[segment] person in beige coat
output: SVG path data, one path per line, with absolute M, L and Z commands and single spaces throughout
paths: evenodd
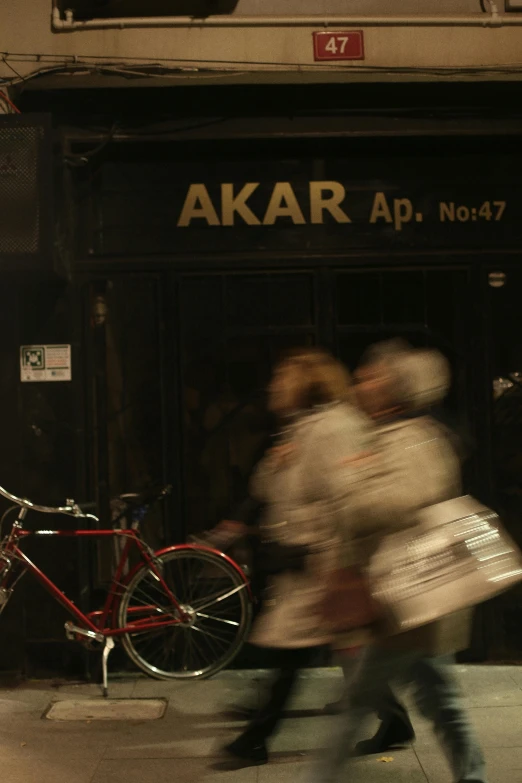
M 413 526 L 417 510 L 461 494 L 459 462 L 446 431 L 430 417 L 417 414 L 442 399 L 449 385 L 449 370 L 445 359 L 437 351 L 415 350 L 401 343 L 394 342 L 375 347 L 357 374 L 359 403 L 379 426 L 372 454 L 345 460 L 346 470 L 352 473 L 345 483 L 353 489 L 352 509 L 358 513 L 346 536 L 348 549 L 354 561 L 365 571 L 384 536 L 401 528 Z M 335 783 L 340 780 L 344 762 L 354 754 L 357 739 L 366 719 L 378 708 L 384 690 L 391 684 L 413 685 L 418 708 L 432 723 L 446 753 L 456 781 L 460 783 L 486 783 L 485 763 L 481 749 L 468 720 L 451 667 L 454 653 L 469 646 L 470 613 L 459 613 L 418 629 L 391 637 L 374 639 L 365 650 L 356 676 L 347 689 L 345 700 L 348 711 L 338 719 L 331 746 L 318 764 L 313 766 L 308 779 L 312 783 Z M 337 647 L 345 643 L 337 639 Z
M 251 481 L 251 495 L 264 504 L 260 533 L 269 556 L 280 562 L 270 581 L 261 612 L 254 625 L 250 641 L 259 647 L 276 653 L 279 667 L 267 702 L 239 737 L 225 748 L 227 754 L 242 764 L 261 764 L 267 761 L 266 741 L 276 729 L 301 668 L 309 663 L 317 648 L 332 642 L 332 634 L 323 622 L 320 606 L 328 574 L 337 566 L 342 530 L 350 513 L 343 458 L 369 448 L 373 428 L 369 419 L 353 404 L 350 378 L 344 367 L 327 353 L 318 349 L 303 349 L 292 354 L 276 367 L 269 388 L 269 406 L 281 421 L 283 432 L 282 442 L 262 459 Z

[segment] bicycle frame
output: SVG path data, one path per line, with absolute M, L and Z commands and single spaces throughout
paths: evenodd
M 51 515 L 62 514 L 75 519 L 91 520 L 96 526 L 100 523 L 97 517 L 85 512 L 72 500 L 66 500 L 65 505 L 57 507 L 38 505 L 27 499 L 19 498 L 0 486 L 0 496 L 12 503 L 0 519 L 0 531 L 7 514 L 18 507 L 18 515 L 9 532 L 0 542 L 0 613 L 3 611 L 20 578 L 28 571 L 76 622 L 65 622 L 66 638 L 77 641 L 88 639 L 102 644 L 103 696 L 108 697 L 108 657 L 115 644 L 115 639 L 119 638 L 132 661 L 149 675 L 167 679 L 178 676 L 200 676 L 223 667 L 232 658 L 222 657 L 211 663 L 198 663 L 199 669 L 187 671 L 183 656 L 183 675 L 177 675 L 170 669 L 164 671 L 138 655 L 135 646 L 142 634 L 168 629 L 167 636 L 173 627 L 180 626 L 181 639 L 194 629 L 222 643 L 223 639 L 195 624 L 200 617 L 238 627 L 239 637 L 231 639 L 230 655 L 234 655 L 248 630 L 253 597 L 249 579 L 240 566 L 229 556 L 212 547 L 196 544 L 180 544 L 153 551 L 139 533 L 139 523 L 150 504 L 168 495 L 171 488 L 167 486 L 150 498 L 133 495 L 119 497 L 127 505 L 112 524 L 127 516 L 133 521 L 130 527 L 103 529 L 76 528 L 72 530 L 50 529 L 26 530 L 23 523 L 29 510 Z M 123 541 L 118 562 L 102 610 L 83 612 L 59 588 L 24 552 L 20 545 L 29 537 L 92 538 L 108 538 Z M 195 560 L 223 561 L 225 575 L 232 568 L 236 576 L 229 577 L 229 586 L 225 592 L 208 597 L 196 605 L 182 605 L 184 592 L 181 586 L 180 600 L 169 586 L 166 563 L 186 559 L 182 550 L 196 553 Z M 249 604 L 240 599 L 240 617 L 238 622 L 209 616 L 204 610 L 210 605 L 224 600 L 242 590 L 247 590 Z M 145 579 L 155 582 L 162 595 L 158 601 L 152 593 L 143 592 L 141 599 L 130 606 L 130 598 Z M 130 555 L 134 547 L 139 551 L 139 562 L 129 569 Z M 128 503 L 128 498 L 139 498 L 139 503 Z
M 94 530 L 80 529 L 71 531 L 59 530 L 43 530 L 27 531 L 16 522 L 3 548 L 4 555 L 20 562 L 65 609 L 96 638 L 114 637 L 124 634 L 156 629 L 182 623 L 186 618 L 185 613 L 155 565 L 155 556 L 176 549 L 198 548 L 207 550 L 220 555 L 242 573 L 238 566 L 226 555 L 210 548 L 182 545 L 165 548 L 156 553 L 151 553 L 137 531 L 132 529 L 108 529 Z M 107 595 L 103 609 L 86 613 L 82 612 L 56 585 L 46 574 L 33 563 L 18 546 L 18 541 L 32 537 L 94 538 L 117 537 L 127 538 Z M 172 602 L 172 607 L 179 616 L 157 621 L 135 621 L 121 628 L 115 626 L 114 615 L 125 586 L 139 569 L 145 566 L 153 573 Z M 133 546 L 137 547 L 141 556 L 141 560 L 122 581 L 123 573 Z M 0 588 L 8 589 L 10 569 L 2 578 L 0 573 Z M 128 610 L 136 615 L 143 612 L 149 607 L 133 607 Z

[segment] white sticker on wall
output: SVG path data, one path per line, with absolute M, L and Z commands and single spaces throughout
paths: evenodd
M 20 354 L 21 370 L 21 382 L 37 382 L 70 381 L 72 376 L 71 371 L 71 345 L 32 345 L 30 346 L 21 346 Z

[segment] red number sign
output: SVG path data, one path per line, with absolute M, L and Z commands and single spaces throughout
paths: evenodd
M 351 31 L 349 32 L 313 32 L 314 50 L 314 60 L 318 61 L 323 60 L 364 60 L 364 44 L 362 31 Z

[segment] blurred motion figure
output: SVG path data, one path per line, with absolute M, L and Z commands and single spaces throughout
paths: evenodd
M 439 402 L 446 394 L 450 380 L 449 368 L 443 356 L 436 351 L 413 349 L 399 340 L 373 346 L 356 375 L 358 401 L 378 427 L 372 454 L 345 460 L 346 469 L 354 474 L 346 483 L 355 492 L 352 498 L 356 527 L 352 527 L 349 538 L 353 561 L 364 571 L 385 535 L 415 524 L 415 511 L 460 494 L 460 464 L 446 431 L 428 415 L 414 415 Z M 361 656 L 359 667 L 345 694 L 346 712 L 337 718 L 331 746 L 310 772 L 309 783 L 335 783 L 340 780 L 344 762 L 356 753 L 356 741 L 364 721 L 382 704 L 382 696 L 392 683 L 414 686 L 415 699 L 420 712 L 431 721 L 446 753 L 457 783 L 486 783 L 484 756 L 464 709 L 458 687 L 451 669 L 454 653 L 468 647 L 472 612 L 465 611 L 402 634 L 374 639 Z M 346 645 L 341 637 L 335 644 L 341 649 Z
M 240 764 L 261 764 L 267 761 L 266 741 L 276 729 L 295 684 L 299 670 L 310 662 L 318 647 L 329 644 L 332 636 L 322 622 L 320 604 L 326 576 L 336 565 L 340 543 L 338 531 L 349 513 L 343 458 L 368 449 L 372 425 L 353 403 L 353 392 L 349 375 L 343 366 L 327 353 L 318 349 L 302 349 L 292 353 L 275 368 L 269 387 L 269 406 L 279 419 L 282 438 L 276 447 L 268 451 L 255 470 L 250 487 L 253 498 L 262 504 L 260 531 L 266 561 L 265 570 L 271 573 L 262 609 L 254 625 L 251 643 L 276 653 L 279 667 L 266 702 L 239 737 L 224 750 Z

